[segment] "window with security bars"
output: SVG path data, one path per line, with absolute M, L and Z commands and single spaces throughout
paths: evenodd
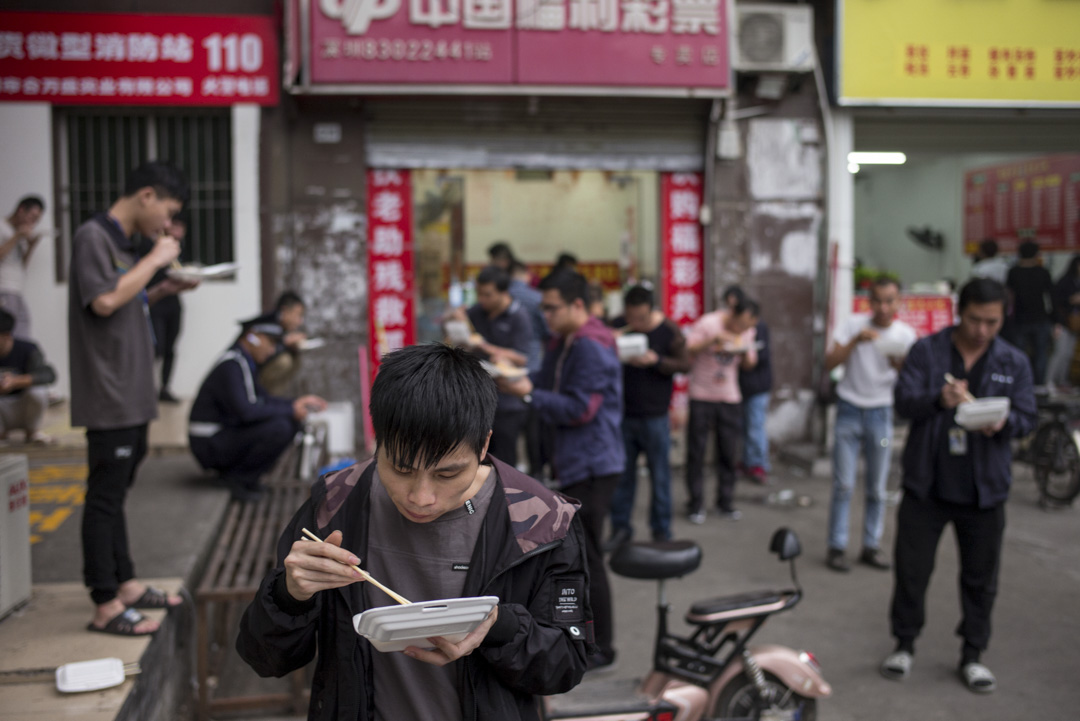
M 188 175 L 192 196 L 181 214 L 189 222 L 180 260 L 208 265 L 234 260 L 231 120 L 229 111 L 171 111 L 164 113 L 130 110 L 118 112 L 96 109 L 58 108 L 55 115 L 58 206 L 58 224 L 67 240 L 80 225 L 95 214 L 107 209 L 122 194 L 127 173 L 142 162 L 155 159 L 171 161 Z M 58 257 L 58 273 L 63 279 L 68 257 Z

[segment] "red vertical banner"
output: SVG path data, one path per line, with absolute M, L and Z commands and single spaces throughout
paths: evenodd
M 414 257 L 412 211 L 412 194 L 409 170 L 369 170 L 367 174 L 368 188 L 368 263 L 369 333 L 373 372 L 378 369 L 383 354 L 413 344 L 415 339 Z
M 704 243 L 703 230 L 699 220 L 703 194 L 703 178 L 699 173 L 661 173 L 661 283 L 662 307 L 665 314 L 682 328 L 690 325 L 702 315 L 705 295 L 704 266 Z M 671 408 L 677 413 L 684 413 L 688 405 L 687 380 L 682 374 L 675 376 L 675 386 Z

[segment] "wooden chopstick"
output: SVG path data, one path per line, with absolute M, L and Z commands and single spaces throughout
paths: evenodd
M 947 383 L 951 385 L 955 385 L 958 381 L 951 373 L 945 373 L 944 377 Z M 973 402 L 977 399 L 969 392 L 965 390 L 964 393 L 964 397 L 966 401 Z
M 346 564 L 351 568 L 357 571 L 363 576 L 366 581 L 371 583 L 383 591 L 399 604 L 406 605 L 412 603 L 408 600 L 380 583 L 369 574 L 358 566 Z M 320 543 L 325 542 L 307 529 L 302 527 L 302 533 L 310 539 Z

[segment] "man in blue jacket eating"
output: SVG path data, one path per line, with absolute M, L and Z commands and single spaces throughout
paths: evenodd
M 903 456 L 903 500 L 899 509 L 895 556 L 895 585 L 891 608 L 891 628 L 898 645 L 881 666 L 882 675 L 894 680 L 905 680 L 913 666 L 914 642 L 925 621 L 925 596 L 934 565 L 935 551 L 946 524 L 953 523 L 959 548 L 962 619 L 956 633 L 963 638 L 959 673 L 969 690 L 986 694 L 996 689 L 996 679 L 979 658 L 989 643 L 991 611 L 996 595 L 1005 519 L 1005 506 L 1011 483 L 1011 439 L 1029 434 L 1035 426 L 1037 411 L 1030 365 L 1022 352 L 997 337 L 1002 324 L 1007 296 L 1003 285 L 991 279 L 975 278 L 959 294 L 959 324 L 917 341 L 908 355 L 894 391 L 895 410 L 912 421 Z M 1008 417 L 979 429 L 958 424 L 958 407 L 974 398 L 1008 397 L 1010 405 Z

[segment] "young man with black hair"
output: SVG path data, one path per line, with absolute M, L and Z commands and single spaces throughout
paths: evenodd
M 20 199 L 11 215 L 0 220 L 0 307 L 15 317 L 14 337 L 29 340 L 32 336 L 29 310 L 23 297 L 26 269 L 33 253 L 41 239 L 41 232 L 34 232 L 44 212 L 44 202 L 39 196 L 29 195 Z
M 274 351 L 259 367 L 259 380 L 271 395 L 279 396 L 287 394 L 293 380 L 300 371 L 303 345 L 307 338 L 306 334 L 300 330 L 304 323 L 306 307 L 302 298 L 294 291 L 286 290 L 278 298 L 271 315 L 282 328 L 283 334 L 276 342 Z
M 1011 484 L 1011 440 L 1031 433 L 1038 417 L 1030 367 L 1022 353 L 997 337 L 1007 300 L 1005 287 L 994 280 L 978 278 L 966 284 L 959 295 L 959 324 L 919 340 L 907 355 L 894 392 L 897 413 L 912 420 L 903 456 L 903 499 L 899 508 L 895 555 L 895 583 L 891 607 L 891 631 L 897 642 L 896 650 L 885 659 L 879 670 L 889 679 L 904 680 L 912 668 L 915 641 L 925 622 L 925 599 L 941 534 L 950 522 L 954 526 L 959 553 L 962 619 L 956 633 L 963 638 L 959 674 L 969 690 L 988 694 L 997 686 L 994 676 L 979 660 L 989 643 L 991 610 L 996 596 L 1005 522 L 1005 507 Z M 957 408 L 972 397 L 1001 396 L 1010 399 L 1010 410 L 1005 420 L 974 431 L 957 424 Z
M 691 363 L 688 388 L 690 401 L 687 442 L 686 481 L 689 494 L 687 513 L 691 523 L 700 524 L 706 521 L 704 490 L 705 446 L 712 428 L 717 451 L 716 458 L 718 483 L 717 510 L 721 519 L 738 521 L 742 514 L 734 507 L 735 465 L 742 429 L 742 398 L 738 382 L 740 370 L 753 368 L 757 362 L 755 331 L 758 313 L 757 306 L 739 291 L 732 305 L 703 315 L 690 327 L 687 342 Z M 732 293 L 730 288 L 725 294 L 725 298 Z
M 275 352 L 285 332 L 276 315 L 270 314 L 243 321 L 241 334 L 233 345 L 220 359 L 204 380 L 192 405 L 189 421 L 189 443 L 192 453 L 203 468 L 218 471 L 235 499 L 254 500 L 262 495 L 261 476 L 270 470 L 292 440 L 309 412 L 325 410 L 327 402 L 318 396 L 306 395 L 295 399 L 272 396 L 257 379 L 257 368 Z
M 193 288 L 197 283 L 167 279 L 147 287 L 157 270 L 168 266 L 180 255 L 179 241 L 167 234 L 172 219 L 188 199 L 189 186 L 183 173 L 168 163 L 153 161 L 139 166 L 127 176 L 123 194 L 106 212 L 98 214 L 79 227 L 73 236 L 69 289 L 68 318 L 71 383 L 71 425 L 87 428 L 88 476 L 82 530 L 85 581 L 96 609 L 89 630 L 122 635 L 144 635 L 158 630 L 158 622 L 144 617 L 136 609 L 168 609 L 181 604 L 181 598 L 147 586 L 136 578 L 128 544 L 123 504 L 147 448 L 147 426 L 157 415 L 157 394 L 153 377 L 153 345 L 147 307 L 166 295 Z M 136 233 L 156 239 L 149 253 L 140 257 L 133 240 Z
M 615 657 L 610 593 L 601 545 L 604 521 L 610 511 L 612 494 L 625 466 L 625 451 L 621 435 L 622 397 L 622 373 L 611 331 L 587 311 L 588 283 L 582 275 L 568 271 L 555 271 L 541 282 L 544 314 L 556 339 L 549 345 L 540 370 L 519 381 L 499 380 L 500 389 L 521 397 L 534 408 L 547 433 L 549 458 L 554 478 L 563 493 L 579 500 L 588 548 L 591 599 L 596 622 L 597 653 L 589 660 L 592 668 L 611 666 Z
M 826 372 L 843 365 L 844 375 L 837 386 L 837 407 L 834 431 L 833 482 L 830 506 L 826 565 L 837 572 L 851 571 L 847 557 L 850 502 L 855 488 L 859 456 L 863 455 L 865 470 L 865 508 L 859 563 L 884 571 L 891 567 L 880 545 L 885 523 L 886 489 L 892 452 L 893 422 L 893 390 L 907 350 L 918 339 L 915 329 L 895 317 L 899 308 L 900 284 L 895 278 L 883 276 L 874 280 L 870 290 L 870 314 L 855 314 L 836 329 L 832 343 L 826 354 Z
M 375 460 L 326 475 L 313 487 L 311 499 L 299 510 L 278 542 L 278 567 L 267 575 L 242 619 L 236 650 L 262 676 L 281 676 L 307 664 L 317 654 L 308 719 L 314 721 L 428 719 L 443 721 L 512 721 L 539 718 L 538 696 L 566 692 L 584 676 L 591 623 L 583 532 L 577 504 L 486 453 L 497 401 L 496 387 L 475 356 L 442 343 L 408 347 L 385 355 L 372 387 L 370 409 L 377 445 Z M 412 646 L 399 653 L 379 653 L 353 630 L 352 616 L 370 608 L 395 604 L 389 596 L 366 583 L 347 564 L 360 564 L 370 575 L 413 602 L 466 596 L 497 595 L 501 601 L 481 625 L 457 644 L 439 636 L 429 639 L 430 648 Z M 301 538 L 301 528 L 311 529 L 327 542 L 318 544 Z
M 55 370 L 46 362 L 38 346 L 32 342 L 14 337 L 15 317 L 0 308 L 0 439 L 6 439 L 11 430 L 23 430 L 28 443 L 49 443 L 52 439 L 40 430 L 48 402 L 48 394 L 46 386 L 56 381 Z
M 475 282 L 477 302 L 465 313 L 482 341 L 472 349 L 493 363 L 516 368 L 526 368 L 533 337 L 532 322 L 522 304 L 512 298 L 509 292 L 510 277 L 507 272 L 493 265 L 480 270 Z M 517 467 L 517 440 L 525 426 L 528 415 L 528 406 L 518 396 L 500 392 L 489 450 L 491 454 L 512 466 Z
M 622 360 L 624 411 L 622 434 L 626 457 L 626 465 L 611 504 L 612 535 L 607 546 L 612 548 L 633 538 L 631 519 L 637 487 L 637 458 L 644 452 L 650 476 L 651 490 L 649 520 L 653 541 L 663 541 L 671 539 L 672 503 L 671 499 L 670 432 L 669 408 L 673 391 L 673 374 L 687 372 L 690 366 L 685 339 L 679 327 L 654 306 L 653 292 L 648 288 L 637 284 L 624 295 L 624 314 L 613 321 L 613 326 L 625 333 L 636 333 L 646 336 L 648 345 L 645 354 Z

